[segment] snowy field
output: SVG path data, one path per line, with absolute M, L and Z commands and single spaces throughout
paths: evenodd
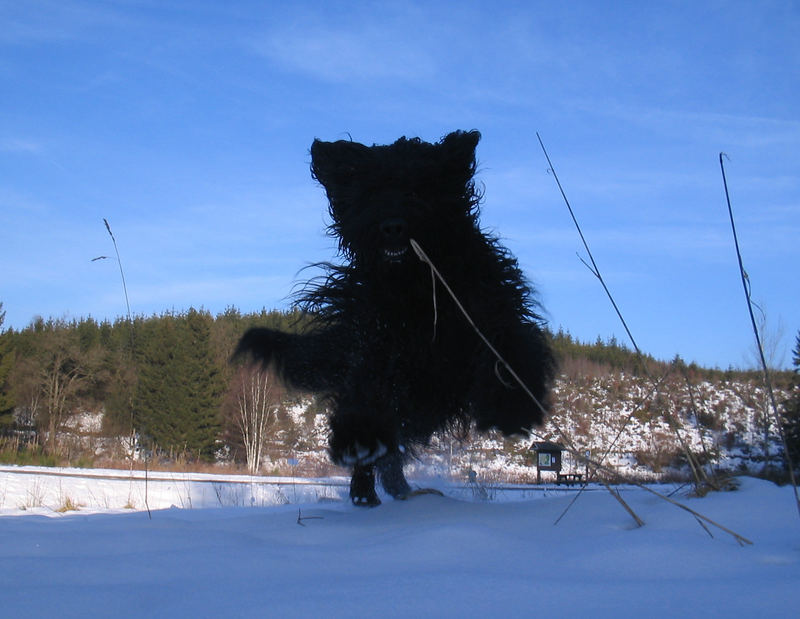
M 90 470 L 0 467 L 0 617 L 629 617 L 800 617 L 800 522 L 791 489 L 744 477 L 738 491 L 691 498 L 679 491 L 673 498 L 753 542 L 744 546 L 722 530 L 709 526 L 713 539 L 690 514 L 642 490 L 624 487 L 621 494 L 646 525 L 640 527 L 604 488 L 584 492 L 557 525 L 553 524 L 577 494 L 572 490 L 487 488 L 489 501 L 473 488 L 428 480 L 417 483 L 438 486 L 447 496 L 420 496 L 404 502 L 388 500 L 376 509 L 355 508 L 346 501 L 346 479 L 308 480 L 152 473 L 147 485 L 148 517 L 141 474 Z

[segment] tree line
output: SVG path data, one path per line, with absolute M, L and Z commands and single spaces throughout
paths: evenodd
M 2 330 L 4 314 L 0 301 L 0 436 L 23 438 L 22 443 L 34 442 L 50 455 L 59 453 L 58 435 L 73 416 L 84 411 L 104 411 L 102 435 L 133 437 L 151 453 L 167 458 L 180 455 L 188 459 L 212 462 L 224 454 L 231 458 L 259 462 L 258 440 L 253 443 L 253 433 L 265 424 L 280 401 L 294 396 L 272 387 L 269 378 L 230 360 L 239 337 L 251 326 L 265 326 L 290 332 L 300 330 L 307 321 L 299 311 L 264 310 L 244 315 L 233 306 L 216 315 L 199 309 L 99 322 L 90 317 L 70 320 L 36 318 L 27 328 Z M 642 358 L 614 339 L 584 343 L 562 330 L 548 334 L 566 373 L 586 371 L 588 366 L 638 373 L 661 374 L 670 364 L 646 356 Z M 710 370 L 683 364 L 683 369 L 699 378 L 729 378 L 733 370 Z M 786 409 L 798 418 L 796 397 Z M 795 350 L 796 365 L 800 352 Z
M 232 307 L 215 316 L 205 310 L 192 308 L 187 311 L 99 322 L 91 317 L 71 320 L 37 318 L 25 329 L 0 332 L 0 435 L 22 437 L 52 454 L 58 452 L 58 434 L 75 414 L 86 411 L 104 411 L 102 434 L 109 436 L 134 435 L 149 451 L 168 457 L 180 454 L 189 459 L 214 461 L 222 450 L 238 449 L 240 441 L 228 410 L 237 404 L 229 401 L 231 388 L 243 367 L 230 359 L 240 335 L 251 326 L 260 325 L 288 331 L 298 330 L 304 319 L 298 312 L 266 311 L 244 315 Z M 4 316 L 0 303 L 0 327 Z

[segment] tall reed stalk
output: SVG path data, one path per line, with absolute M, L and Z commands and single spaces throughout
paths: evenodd
M 126 311 L 130 342 L 129 353 L 131 362 L 133 361 L 134 353 L 134 329 L 125 277 L 123 268 L 116 240 L 107 218 L 102 218 L 108 233 L 112 240 L 120 273 L 126 306 Z M 136 443 L 135 438 L 135 430 L 133 406 L 133 401 L 129 402 L 130 413 L 131 435 L 131 473 L 133 469 L 133 457 Z M 144 465 L 145 477 L 145 504 L 149 517 L 152 518 L 148 498 L 148 461 L 146 453 L 145 456 Z M 100 256 L 92 260 L 94 261 L 107 258 L 107 256 Z
M 627 334 L 633 346 L 642 369 L 645 375 L 655 387 L 657 394 L 658 386 L 661 381 L 657 381 L 651 374 L 647 366 L 644 356 L 624 318 L 599 269 L 560 181 L 541 138 L 537 131 L 536 135 L 549 167 L 580 237 L 591 264 L 579 257 L 583 263 L 598 280 L 603 288 Z M 693 474 L 696 489 L 700 492 L 701 487 L 704 483 L 714 485 L 694 457 L 680 429 L 678 422 L 671 413 L 665 415 L 666 421 L 674 433 L 686 457 Z
M 751 296 L 751 284 L 749 276 L 744 268 L 730 197 L 724 163 L 725 153 L 720 152 L 719 159 L 727 205 L 741 280 L 758 352 L 761 366 L 774 420 L 783 446 L 784 458 L 789 477 L 794 490 L 796 505 L 800 516 L 800 498 L 783 426 L 781 416 L 778 410 L 768 366 L 766 362 L 762 344 L 753 309 L 753 302 Z

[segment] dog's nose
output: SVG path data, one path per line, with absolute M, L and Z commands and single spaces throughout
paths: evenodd
M 381 232 L 387 239 L 394 240 L 399 240 L 404 237 L 407 229 L 407 225 L 404 219 L 398 218 L 392 218 L 383 221 L 380 225 Z

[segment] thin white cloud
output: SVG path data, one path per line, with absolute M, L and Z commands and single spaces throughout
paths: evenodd
M 305 26 L 271 33 L 252 43 L 252 49 L 290 71 L 297 70 L 326 81 L 351 83 L 355 80 L 390 79 L 413 80 L 432 77 L 436 71 L 436 63 L 428 53 L 412 44 L 399 39 L 396 32 L 379 29 L 371 29 L 365 32 L 354 32 L 331 30 L 320 27 L 311 28 Z
M 623 120 L 631 124 L 647 127 L 654 131 L 672 133 L 678 131 L 688 136 L 700 137 L 724 145 L 733 145 L 749 148 L 767 147 L 771 145 L 800 143 L 800 121 L 795 119 L 730 113 L 712 112 L 695 109 L 680 109 L 631 105 L 612 100 L 605 100 L 602 105 L 592 102 L 573 100 L 570 105 L 577 110 Z
M 14 213 L 33 214 L 41 215 L 47 212 L 47 204 L 40 198 L 13 188 L 5 186 L 0 186 L 0 209 L 3 213 L 4 219 Z
M 0 152 L 7 153 L 39 153 L 42 149 L 41 144 L 33 140 L 21 138 L 0 138 Z
M 37 45 L 42 43 L 59 42 L 78 39 L 88 31 L 98 28 L 107 28 L 114 25 L 127 23 L 127 19 L 122 17 L 118 9 L 108 4 L 72 2 L 68 0 L 28 0 L 24 2 L 9 2 L 0 7 L 0 22 L 4 25 L 0 29 L 0 44 L 11 45 Z

